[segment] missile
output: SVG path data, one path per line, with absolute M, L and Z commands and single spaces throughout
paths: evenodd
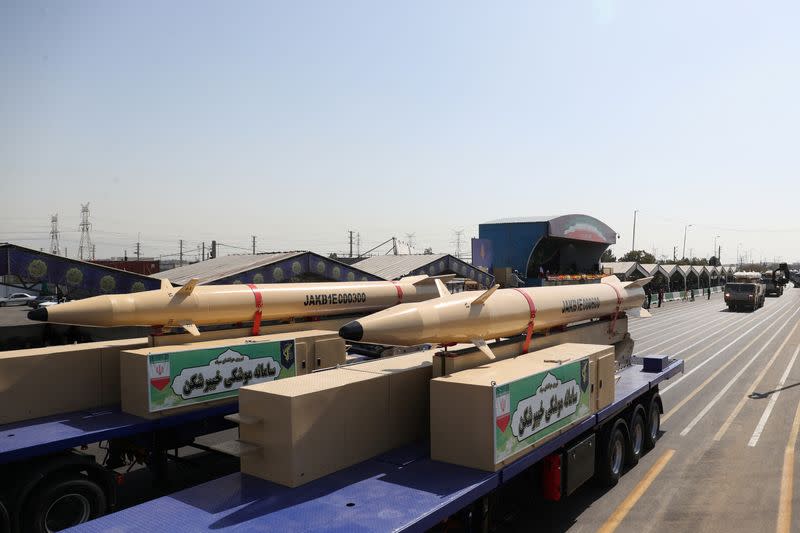
M 649 277 L 630 282 L 620 282 L 615 275 L 602 278 L 601 283 L 547 287 L 502 289 L 497 285 L 483 292 L 472 291 L 450 294 L 442 283 L 435 280 L 441 296 L 424 302 L 406 303 L 389 308 L 345 324 L 338 333 L 346 340 L 374 344 L 407 346 L 427 343 L 447 346 L 458 343 L 472 343 L 490 357 L 494 357 L 485 341 L 526 333 L 525 349 L 529 346 L 532 332 L 605 316 L 617 317 L 621 312 L 630 311 L 639 316 L 651 316 L 641 308 L 644 297 L 643 286 L 653 279 Z M 612 319 L 612 330 L 616 322 Z
M 408 276 L 397 281 L 311 283 L 210 285 L 198 286 L 195 278 L 182 287 L 174 287 L 167 279 L 163 280 L 160 289 L 136 293 L 98 296 L 37 309 L 28 313 L 29 319 L 56 323 L 104 327 L 123 326 L 159 326 L 167 328 L 182 328 L 194 335 L 200 335 L 197 326 L 254 322 L 254 335 L 258 331 L 261 321 L 374 312 L 404 302 L 416 302 L 440 296 L 438 283 L 454 277 L 450 275 L 432 277 L 424 276 Z

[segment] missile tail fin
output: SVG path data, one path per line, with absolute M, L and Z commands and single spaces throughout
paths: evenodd
M 160 289 L 165 291 L 169 291 L 173 290 L 173 286 L 169 280 L 165 278 L 161 280 L 161 285 Z
M 177 294 L 183 296 L 187 296 L 191 294 L 197 285 L 199 280 L 196 278 L 192 278 L 188 283 L 180 288 Z
M 475 338 L 470 341 L 483 353 L 492 360 L 497 358 L 483 338 Z
M 623 287 L 628 289 L 641 288 L 648 283 L 654 278 L 652 277 L 644 277 L 634 281 L 622 283 Z
M 479 305 L 485 303 L 492 294 L 499 288 L 499 284 L 496 284 L 484 292 L 474 300 L 472 301 L 472 305 Z
M 437 288 L 440 297 L 449 295 L 451 294 L 442 281 L 443 280 L 436 278 L 438 279 L 434 279 L 434 282 Z
M 647 310 L 642 307 L 631 309 L 626 311 L 626 313 L 634 317 L 643 318 L 651 318 L 652 314 Z
M 186 323 L 181 325 L 182 328 L 189 333 L 194 336 L 200 336 L 200 333 L 196 325 L 192 323 Z
M 436 280 L 440 280 L 445 283 L 449 281 L 455 277 L 455 274 L 443 274 L 445 275 L 429 276 L 413 276 L 400 279 L 407 281 L 412 281 L 412 284 L 416 286 L 420 286 L 424 285 L 435 284 Z
M 601 282 L 601 283 L 609 285 L 621 286 L 622 284 L 619 279 L 616 275 L 610 275 L 608 276 L 602 277 Z

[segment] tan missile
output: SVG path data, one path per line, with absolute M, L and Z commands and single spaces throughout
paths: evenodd
M 273 320 L 374 312 L 404 302 L 416 302 L 440 296 L 437 283 L 454 276 L 411 276 L 395 281 L 364 282 L 210 285 L 197 286 L 197 280 L 192 280 L 182 287 L 175 287 L 166 279 L 159 290 L 126 294 L 104 295 L 37 309 L 28 313 L 29 319 L 56 323 L 106 327 L 119 326 L 147 326 L 180 327 L 195 335 L 199 334 L 197 325 L 233 324 L 252 321 L 257 325 L 263 320 Z
M 492 357 L 485 341 L 527 332 L 528 342 L 533 331 L 548 329 L 598 317 L 615 316 L 630 309 L 640 316 L 650 316 L 641 307 L 644 297 L 643 286 L 653 278 L 645 278 L 631 282 L 620 282 L 614 275 L 602 279 L 600 284 L 567 285 L 552 287 L 501 289 L 495 286 L 483 292 L 472 291 L 450 295 L 442 282 L 435 282 L 441 294 L 439 298 L 416 303 L 407 303 L 377 312 L 344 325 L 340 330 L 340 336 L 351 341 L 377 344 L 406 346 L 427 343 L 445 345 L 471 342 Z

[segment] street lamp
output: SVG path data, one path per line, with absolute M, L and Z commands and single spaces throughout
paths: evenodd
M 737 244 L 737 251 L 736 255 L 737 259 L 737 269 L 740 269 L 741 267 L 740 246 L 741 248 L 742 243 L 741 242 Z
M 719 235 L 715 235 L 714 240 L 714 246 L 712 252 L 712 256 L 716 257 L 717 259 L 717 263 L 721 265 L 720 259 L 717 255 L 717 240 L 720 236 Z
M 633 252 L 635 249 L 635 241 L 636 225 L 636 221 L 638 210 L 635 210 L 634 213 L 633 229 L 632 238 L 632 246 L 631 251 Z
M 683 247 L 682 258 L 686 258 L 685 252 L 686 248 L 686 239 L 688 227 L 691 227 L 695 224 L 687 224 L 686 226 L 685 224 L 684 234 Z

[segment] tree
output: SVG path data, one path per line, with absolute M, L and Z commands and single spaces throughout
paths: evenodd
M 717 257 L 716 256 L 712 256 L 708 261 L 708 264 L 711 266 L 719 266 L 719 261 Z
M 334 252 L 329 254 L 329 258 L 332 259 L 337 260 L 338 258 L 338 257 L 337 253 Z
M 433 251 L 431 247 L 427 247 L 429 248 L 425 248 L 423 252 L 423 255 L 433 255 Z
M 652 264 L 656 262 L 656 258 L 651 254 L 643 250 L 632 250 L 617 260 L 623 262 L 621 261 L 628 262 L 626 261 L 637 262 L 643 264 Z
M 607 248 L 603 253 L 600 260 L 602 262 L 615 262 L 616 258 L 610 248 Z

